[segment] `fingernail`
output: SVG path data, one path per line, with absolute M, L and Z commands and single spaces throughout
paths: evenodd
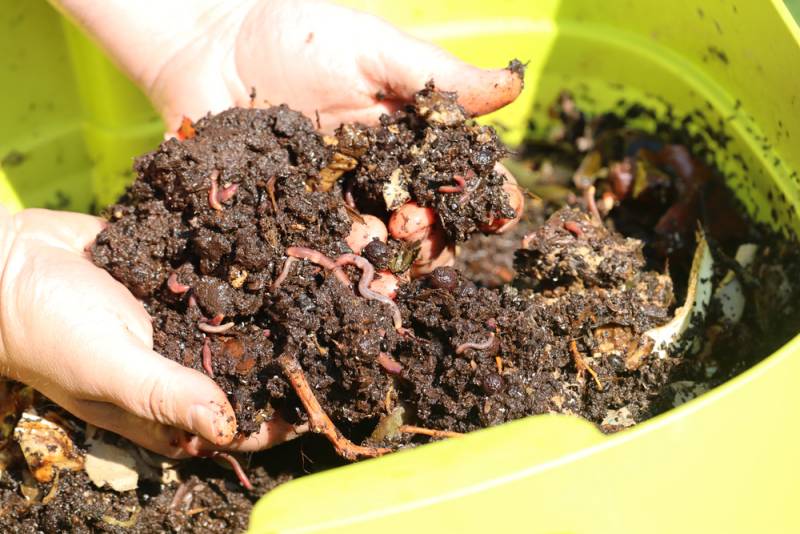
M 190 412 L 191 420 L 191 431 L 196 433 L 215 444 L 220 441 L 224 436 L 222 431 L 217 423 L 217 419 L 219 415 L 207 406 L 200 404 L 192 407 Z

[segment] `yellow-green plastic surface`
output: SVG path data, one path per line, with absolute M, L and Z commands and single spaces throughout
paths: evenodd
M 251 532 L 356 532 L 515 531 L 555 533 L 682 532 L 800 532 L 800 457 L 798 450 L 800 339 L 795 339 L 760 364 L 726 384 L 677 409 L 624 432 L 606 438 L 584 421 L 562 416 L 540 416 L 309 477 L 281 486 L 258 502 L 252 517 Z M 516 103 L 486 119 L 501 126 L 509 143 L 523 138 L 530 118 L 543 125 L 546 107 L 561 88 L 572 88 L 583 108 L 600 111 L 613 107 L 619 100 L 638 101 L 665 112 L 667 101 L 677 116 L 694 112 L 728 134 L 727 146 L 710 137 L 720 167 L 755 218 L 793 236 L 800 228 L 800 181 L 793 169 L 800 169 L 800 44 L 798 31 L 782 2 L 763 0 L 653 0 L 381 1 L 351 0 L 344 3 L 382 15 L 417 36 L 436 41 L 466 60 L 485 66 L 503 66 L 512 56 L 529 62 L 525 92 Z M 129 180 L 131 159 L 160 140 L 160 123 L 144 99 L 91 44 L 41 2 L 0 0 L 0 83 L 0 202 L 14 206 L 47 205 L 81 210 L 111 202 Z

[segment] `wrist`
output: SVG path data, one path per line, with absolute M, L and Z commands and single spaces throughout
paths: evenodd
M 9 259 L 16 235 L 16 231 L 14 217 L 4 206 L 0 205 L 0 305 L 6 302 L 6 273 L 9 263 Z M 6 348 L 4 330 L 4 315 L 0 310 L 0 376 L 6 376 Z

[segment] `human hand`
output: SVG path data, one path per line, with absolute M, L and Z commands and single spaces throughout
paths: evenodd
M 124 436 L 147 448 L 169 456 L 185 456 L 181 441 L 184 430 L 199 435 L 216 445 L 227 445 L 234 437 L 236 426 L 233 411 L 221 389 L 207 376 L 167 359 L 152 351 L 152 330 L 150 318 L 142 305 L 125 287 L 91 262 L 84 250 L 103 227 L 103 221 L 86 215 L 33 209 L 0 218 L 0 243 L 5 261 L 0 282 L 0 367 L 2 375 L 28 384 L 81 419 Z

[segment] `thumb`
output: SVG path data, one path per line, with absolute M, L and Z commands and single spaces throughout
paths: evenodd
M 469 114 L 476 116 L 492 112 L 514 101 L 523 89 L 524 66 L 515 60 L 506 68 L 490 70 L 478 68 L 463 61 L 433 44 L 416 39 L 392 27 L 390 32 L 384 29 L 382 38 L 373 42 L 380 43 L 373 65 L 379 81 L 385 88 L 390 97 L 409 101 L 417 91 L 421 90 L 428 81 L 433 80 L 437 89 L 458 92 L 458 102 Z
M 105 368 L 102 384 L 96 386 L 95 394 L 88 396 L 92 400 L 109 402 L 141 418 L 167 425 L 177 427 L 198 435 L 217 445 L 229 444 L 236 432 L 236 422 L 233 410 L 222 391 L 213 380 L 198 371 L 185 367 L 150 350 L 130 335 L 129 341 L 116 348 L 112 363 Z M 76 396 L 88 398 L 76 391 Z

